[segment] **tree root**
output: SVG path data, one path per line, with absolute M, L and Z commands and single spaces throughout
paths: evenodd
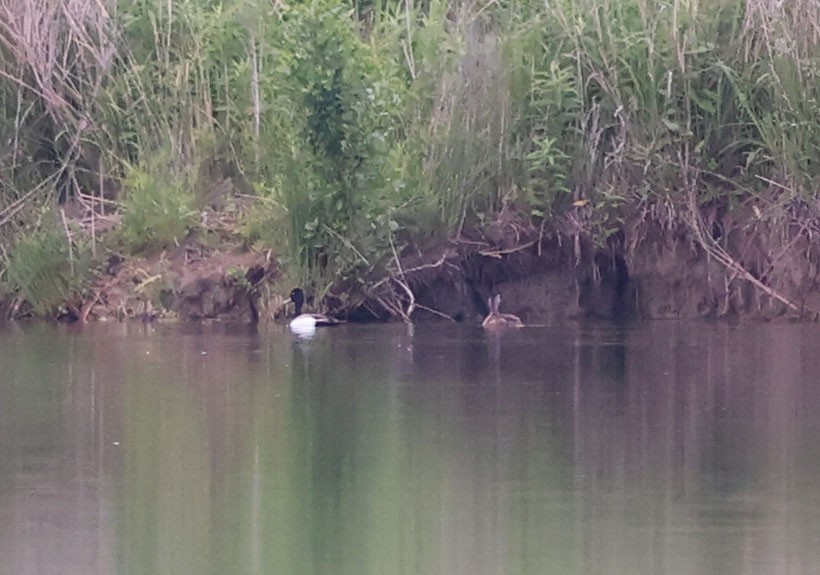
M 688 213 L 687 223 L 700 247 L 711 257 L 731 272 L 729 282 L 738 277 L 742 278 L 752 284 L 758 290 L 784 305 L 802 317 L 808 312 L 816 317 L 817 311 L 806 310 L 780 292 L 766 284 L 754 275 L 726 251 L 724 247 L 717 243 L 709 232 L 698 207 L 696 196 L 696 182 L 686 178 Z M 689 170 L 683 170 L 684 174 Z M 696 180 L 697 176 L 692 179 Z
M 417 303 L 415 294 L 410 286 L 410 275 L 423 271 L 442 267 L 446 262 L 447 254 L 443 254 L 435 263 L 423 264 L 410 268 L 404 269 L 401 263 L 400 258 L 391 238 L 390 243 L 393 254 L 394 269 L 389 271 L 388 275 L 376 282 L 368 291 L 368 295 L 392 316 L 400 318 L 406 323 L 412 323 L 412 315 L 417 308 L 422 309 L 446 319 L 454 320 L 450 316 L 428 307 Z

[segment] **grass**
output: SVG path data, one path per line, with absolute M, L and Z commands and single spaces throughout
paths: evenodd
M 65 231 L 57 226 L 56 219 L 53 225 L 45 224 L 38 230 L 23 235 L 16 244 L 6 263 L 7 280 L 11 288 L 16 291 L 29 303 L 36 314 L 43 316 L 52 315 L 68 303 L 76 303 L 81 296 L 87 284 L 92 261 L 89 246 L 80 241 L 66 238 Z
M 188 190 L 184 182 L 174 181 L 181 176 L 173 172 L 155 160 L 144 167 L 134 167 L 130 168 L 124 181 L 127 191 L 124 201 L 124 217 L 119 231 L 128 249 L 133 253 L 159 250 L 177 245 L 185 238 L 195 223 L 197 214 L 193 209 L 193 196 Z
M 290 274 L 322 286 L 338 279 L 363 283 L 381 275 L 398 247 L 457 236 L 465 226 L 490 221 L 514 208 L 548 227 L 570 213 L 579 231 L 603 243 L 632 214 L 663 214 L 663 225 L 685 225 L 691 207 L 716 202 L 728 208 L 754 198 L 784 211 L 793 201 L 817 200 L 820 178 L 820 87 L 820 7 L 809 0 L 792 0 L 778 5 L 760 0 L 555 0 L 548 3 L 516 0 L 485 4 L 443 2 L 350 4 L 337 0 L 316 0 L 274 7 L 241 0 L 219 4 L 206 1 L 133 2 L 110 13 L 93 0 L 54 3 L 34 1 L 30 20 L 0 18 L 0 121 L 12 149 L 0 154 L 0 233 L 5 245 L 21 244 L 39 206 L 78 193 L 118 195 L 124 206 L 123 238 L 135 252 L 179 240 L 193 223 L 195 201 L 215 178 L 230 176 L 261 197 L 245 231 L 253 244 L 266 243 L 294 268 Z M 13 11 L 14 3 L 0 0 L 0 15 Z M 26 208 L 6 217 L 22 197 Z

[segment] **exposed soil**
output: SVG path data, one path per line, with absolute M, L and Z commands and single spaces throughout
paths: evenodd
M 413 261 L 404 262 L 405 279 L 415 295 L 415 318 L 447 316 L 477 323 L 487 311 L 486 298 L 495 293 L 502 294 L 502 311 L 518 315 L 528 324 L 551 324 L 575 318 L 590 317 L 622 319 L 700 318 L 817 320 L 820 309 L 820 255 L 816 239 L 820 236 L 810 217 L 786 212 L 778 219 L 761 219 L 757 211 L 737 209 L 730 216 L 714 210 L 698 216 L 697 224 L 680 224 L 664 227 L 650 220 L 630 221 L 603 246 L 594 246 L 587 238 L 556 234 L 548 238 L 533 236 L 516 237 L 516 246 L 470 242 L 445 251 L 444 264 L 409 275 L 406 270 L 424 267 Z M 428 263 L 442 257 L 438 254 L 428 254 Z
M 134 316 L 143 320 L 178 318 L 184 321 L 215 319 L 242 322 L 255 322 L 259 320 L 260 308 L 259 288 L 267 279 L 276 277 L 276 269 L 264 254 L 236 249 L 228 251 L 209 249 L 192 242 L 170 252 L 148 258 L 140 258 L 124 261 L 115 256 L 110 262 L 108 274 L 96 282 L 94 289 L 94 302 L 85 309 L 89 319 L 121 319 Z
M 268 254 L 253 252 L 239 248 L 217 249 L 208 248 L 194 241 L 188 241 L 182 246 L 151 256 L 125 259 L 118 255 L 110 255 L 106 266 L 89 290 L 83 302 L 67 302 L 58 319 L 66 321 L 98 321 L 136 319 L 144 321 L 167 320 L 191 321 L 208 320 L 253 323 L 265 319 L 266 305 L 272 299 L 264 297 L 264 287 L 278 277 L 278 270 Z M 0 305 L 4 317 L 24 318 L 30 315 L 24 302 L 13 300 Z
M 418 252 L 405 254 L 391 276 L 375 283 L 367 293 L 347 294 L 344 286 L 336 286 L 326 300 L 313 307 L 357 321 L 411 318 L 415 321 L 442 319 L 479 323 L 487 311 L 487 298 L 498 292 L 502 297 L 501 311 L 518 315 L 528 324 L 553 324 L 575 318 L 590 317 L 619 319 L 694 318 L 816 319 L 820 306 L 820 259 L 816 239 L 818 231 L 798 217 L 765 221 L 738 210 L 729 217 L 715 211 L 704 218 L 702 229 L 680 224 L 664 227 L 650 220 L 628 223 L 603 246 L 594 246 L 585 236 L 556 233 L 548 235 L 522 225 L 487 231 Z M 181 246 L 153 256 L 125 260 L 111 255 L 106 270 L 98 277 L 85 302 L 66 308 L 71 319 L 86 321 L 137 318 L 147 321 L 170 319 L 193 321 L 213 319 L 240 322 L 268 321 L 284 315 L 284 296 L 293 286 L 278 285 L 280 274 L 270 254 L 234 247 L 213 249 L 191 238 Z M 19 301 L 0 303 L 3 318 L 25 315 Z

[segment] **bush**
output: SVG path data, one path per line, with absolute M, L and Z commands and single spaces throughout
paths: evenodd
M 5 243 L 27 225 L 5 222 L 6 212 L 26 223 L 41 204 L 97 187 L 108 197 L 125 190 L 124 241 L 134 251 L 162 248 L 182 239 L 194 223 L 192 196 L 203 188 L 191 174 L 210 179 L 234 178 L 262 197 L 243 230 L 251 242 L 266 242 L 302 273 L 327 280 L 376 276 L 402 242 L 418 244 L 458 234 L 465 222 L 489 222 L 509 204 L 544 223 L 573 209 L 572 232 L 587 232 L 600 239 L 621 224 L 620 204 L 641 205 L 640 213 L 667 224 L 692 207 L 715 201 L 729 207 L 737 200 L 765 194 L 783 202 L 817 199 L 820 97 L 818 90 L 820 4 L 809 1 L 716 0 L 707 3 L 666 0 L 508 0 L 488 3 L 309 0 L 293 3 L 187 1 L 166 3 L 138 0 L 110 14 L 101 3 L 85 0 L 54 5 L 54 18 L 39 18 L 50 4 L 35 3 L 31 18 L 12 22 L 0 33 L 0 113 L 0 131 L 11 134 L 9 152 L 0 159 L 0 239 Z M 42 59 L 40 46 L 54 38 L 65 59 Z M 34 20 L 45 26 L 29 30 Z
M 367 275 L 389 251 L 387 234 L 391 232 L 389 215 L 396 203 L 399 174 L 392 151 L 396 144 L 404 87 L 397 74 L 399 68 L 362 37 L 346 6 L 333 0 L 312 0 L 287 6 L 283 11 L 281 25 L 267 38 L 276 51 L 262 63 L 261 86 L 263 101 L 268 102 L 261 131 L 256 179 L 275 207 L 270 226 L 285 231 L 290 263 L 317 279 Z
M 177 181 L 180 177 L 154 162 L 154 167 L 129 167 L 125 181 L 126 193 L 121 235 L 127 247 L 134 252 L 142 252 L 162 249 L 177 244 L 185 238 L 195 222 L 196 212 L 192 210 L 193 196 L 187 189 L 186 185 Z
M 30 304 L 37 315 L 49 315 L 67 302 L 79 299 L 88 283 L 91 266 L 91 253 L 90 246 L 79 238 L 79 233 L 71 240 L 66 237 L 65 230 L 56 223 L 23 235 L 9 253 L 7 265 L 7 279 L 11 288 L 17 291 Z

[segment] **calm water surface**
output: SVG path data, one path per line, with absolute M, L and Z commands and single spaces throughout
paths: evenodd
M 526 329 L 494 336 L 477 329 L 453 326 L 343 326 L 300 340 L 276 327 L 253 333 L 245 328 L 102 325 L 83 328 L 5 327 L 0 332 L 0 573 L 13 575 L 394 574 L 783 574 L 816 572 L 820 563 L 820 330 L 817 326 L 651 323 L 628 327 L 602 324 Z

